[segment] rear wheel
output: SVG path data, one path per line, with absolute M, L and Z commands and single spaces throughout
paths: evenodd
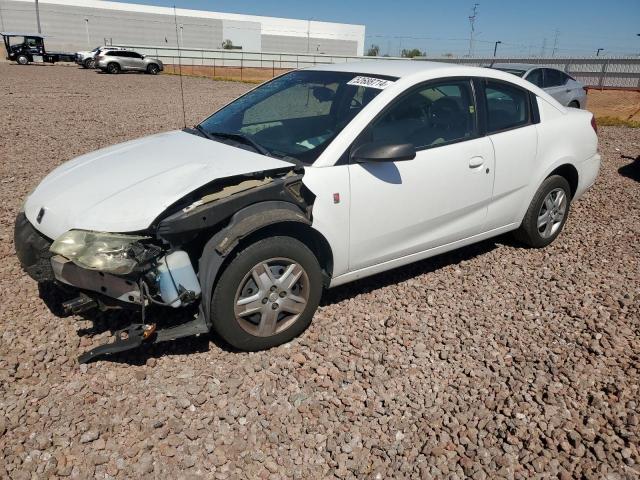
M 113 74 L 118 74 L 120 71 L 121 70 L 119 64 L 112 62 L 107 65 L 107 69 L 108 73 Z
M 570 206 L 571 192 L 569 184 L 563 176 L 554 175 L 547 178 L 542 184 L 536 193 L 527 211 L 520 227 L 515 233 L 516 238 L 528 246 L 538 248 L 546 246 L 553 242 L 561 232 L 569 213 Z
M 252 351 L 270 348 L 286 342 L 301 334 L 309 325 L 319 302 L 322 291 L 322 278 L 320 266 L 316 258 L 306 245 L 291 237 L 279 236 L 261 240 L 241 250 L 228 265 L 217 282 L 211 303 L 211 321 L 216 332 L 231 345 L 241 350 Z
M 29 62 L 29 60 L 27 56 L 23 55 L 19 55 L 16 60 L 16 62 L 20 65 L 27 65 Z
M 147 68 L 147 73 L 154 75 L 158 74 L 159 72 L 159 66 L 155 64 L 149 64 Z

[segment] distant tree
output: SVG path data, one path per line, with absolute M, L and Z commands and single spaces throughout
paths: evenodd
M 233 42 L 229 39 L 227 39 L 222 42 L 222 48 L 225 49 L 233 49 Z
M 419 49 L 413 48 L 415 49 L 403 49 L 401 52 L 401 57 L 408 58 L 412 58 L 420 56 L 424 56 L 427 54 L 426 53 L 419 50 Z
M 378 45 L 372 44 L 370 48 L 368 50 L 366 54 L 366 56 L 378 56 L 380 52 L 380 48 Z

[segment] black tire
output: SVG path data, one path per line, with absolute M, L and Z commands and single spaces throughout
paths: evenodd
M 579 102 L 574 100 L 575 101 L 571 101 L 568 105 L 568 107 L 576 108 L 580 108 Z
M 539 188 L 533 198 L 520 227 L 514 233 L 516 239 L 528 246 L 535 248 L 541 248 L 546 246 L 553 242 L 561 232 L 568 217 L 570 211 L 571 197 L 571 190 L 568 182 L 564 177 L 557 175 L 552 175 L 546 179 Z M 538 218 L 546 198 L 549 194 L 558 189 L 563 189 L 566 200 L 566 207 L 562 218 L 559 222 L 556 231 L 546 237 L 541 232 L 538 226 Z
M 95 65 L 94 60 L 93 58 L 87 58 L 89 59 L 85 59 L 83 63 L 83 67 L 87 69 L 93 69 Z
M 119 73 L 121 69 L 119 64 L 114 62 L 112 62 L 107 65 L 107 72 L 111 74 L 117 74 Z
M 146 71 L 149 74 L 154 75 L 158 74 L 160 70 L 158 65 L 156 64 L 149 64 Z
M 245 351 L 255 351 L 271 348 L 289 341 L 302 333 L 309 325 L 318 306 L 322 292 L 322 274 L 317 258 L 305 244 L 291 237 L 276 236 L 260 240 L 238 252 L 224 270 L 215 287 L 211 301 L 211 321 L 214 329 L 224 340 L 237 349 Z M 292 260 L 302 267 L 308 278 L 308 299 L 304 309 L 293 323 L 285 329 L 270 336 L 259 336 L 248 332 L 236 317 L 234 306 L 238 289 L 255 266 L 270 259 L 284 258 Z
M 20 55 L 16 58 L 16 62 L 20 65 L 26 65 L 29 63 L 29 59 L 28 58 L 26 55 Z

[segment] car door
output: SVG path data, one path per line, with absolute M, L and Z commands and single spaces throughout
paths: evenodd
M 570 100 L 569 98 L 571 90 L 567 88 L 566 84 L 568 77 L 562 72 L 556 69 L 546 68 L 544 71 L 544 90 L 564 106 L 568 105 Z
M 144 70 L 145 68 L 143 57 L 142 55 L 136 52 L 127 52 L 129 53 L 129 57 L 131 68 L 135 70 Z
M 474 235 L 482 231 L 492 193 L 494 162 L 493 148 L 489 139 L 479 134 L 479 125 L 473 87 L 470 79 L 453 79 L 437 82 L 428 82 L 413 88 L 395 100 L 367 127 L 354 143 L 351 150 L 368 142 L 395 144 L 412 143 L 417 151 L 414 160 L 360 163 L 349 162 L 349 170 L 351 193 L 349 266 L 352 271 L 426 250 Z
M 130 52 L 124 52 L 126 51 L 119 52 L 113 51 L 106 54 L 112 56 L 117 60 L 120 65 L 121 69 L 125 71 L 132 69 L 131 63 Z
M 486 132 L 495 152 L 495 174 L 492 199 L 487 218 L 486 229 L 491 230 L 501 228 L 519 222 L 517 215 L 531 200 L 528 196 L 528 188 L 535 172 L 538 140 L 536 125 L 539 121 L 536 96 L 528 90 L 506 81 L 492 80 L 484 80 L 479 87 L 480 95 L 485 100 L 486 122 Z

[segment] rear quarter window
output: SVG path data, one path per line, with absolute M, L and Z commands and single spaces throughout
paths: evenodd
M 487 133 L 494 133 L 527 125 L 531 123 L 530 106 L 530 96 L 528 91 L 510 83 L 487 80 L 485 84 L 485 93 L 487 117 Z
M 565 85 L 568 79 L 568 76 L 562 72 L 558 70 L 552 69 L 546 69 L 545 74 L 545 87 L 553 87 Z

